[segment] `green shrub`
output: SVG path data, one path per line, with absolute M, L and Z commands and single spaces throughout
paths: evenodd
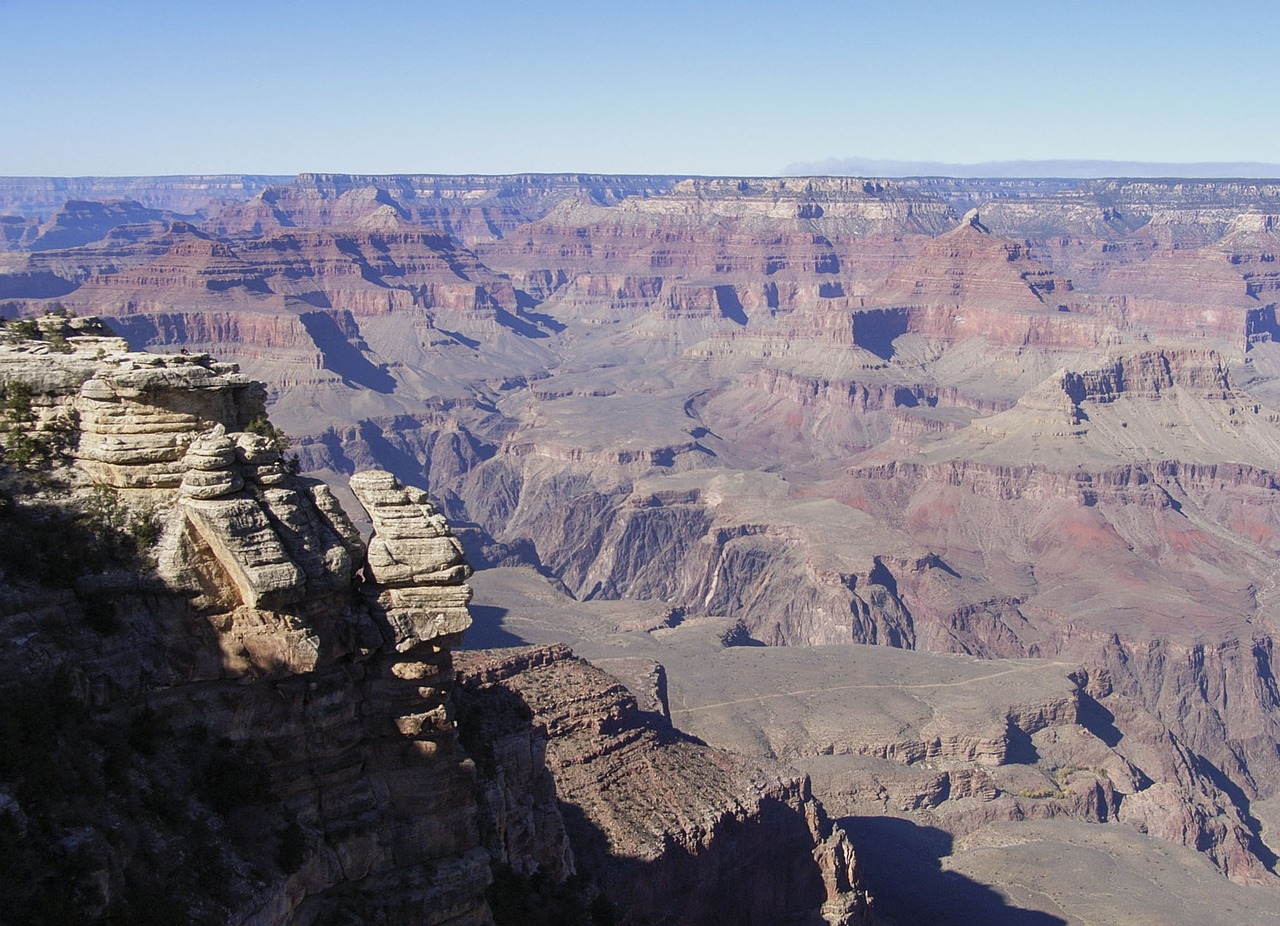
M 67 460 L 79 437 L 79 424 L 73 410 L 42 425 L 38 425 L 33 402 L 35 393 L 31 384 L 18 380 L 0 381 L 0 445 L 3 449 L 3 461 L 9 466 L 32 473 L 44 474 L 52 464 Z
M 1057 788 L 1048 786 L 1034 788 L 1024 789 L 1017 792 L 1017 796 L 1030 799 L 1060 799 L 1066 796 L 1065 792 Z
M 159 520 L 153 510 L 133 511 L 123 504 L 113 488 L 99 487 L 80 501 L 53 502 L 30 493 L 30 487 L 0 473 L 0 570 L 7 582 L 29 586 L 67 587 L 75 578 L 116 568 L 145 571 L 155 567 L 150 551 L 160 532 Z M 92 629 L 107 636 L 119 627 L 111 606 L 90 596 L 81 599 L 84 619 Z
M 245 428 L 246 432 L 261 436 L 268 439 L 274 449 L 281 452 L 285 451 L 292 443 L 292 439 L 286 435 L 284 431 L 274 425 L 264 416 L 259 415 L 252 419 Z
M 8 326 L 11 331 L 21 338 L 31 340 L 39 340 L 43 338 L 39 326 L 34 320 L 28 319 L 21 319 L 15 321 Z
M 46 339 L 51 351 L 59 353 L 73 353 L 73 348 L 63 332 L 51 332 Z
M 131 509 L 122 502 L 117 491 L 110 486 L 96 485 L 84 507 L 84 524 L 91 536 L 92 558 L 96 572 L 111 565 L 149 567 L 153 565 L 149 552 L 159 538 L 161 526 L 154 509 Z

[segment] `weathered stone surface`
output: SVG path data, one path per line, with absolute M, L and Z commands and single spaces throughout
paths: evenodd
M 489 838 L 501 845 L 530 845 L 550 870 L 562 865 L 561 832 L 567 832 L 577 869 L 596 880 L 610 899 L 630 916 L 649 921 L 672 919 L 692 925 L 723 922 L 728 910 L 739 924 L 766 924 L 819 913 L 832 925 L 869 922 L 868 902 L 858 863 L 843 831 L 831 822 L 810 793 L 808 779 L 785 768 L 712 749 L 672 734 L 671 728 L 639 713 L 634 697 L 614 678 L 576 658 L 562 645 L 529 650 L 458 653 L 459 699 L 474 724 L 518 730 L 521 713 L 545 733 L 546 762 L 555 780 L 555 793 L 565 810 L 563 821 L 547 813 L 547 800 L 530 812 L 511 814 L 510 799 L 502 795 L 506 782 L 536 777 L 537 769 L 525 767 L 526 757 L 536 762 L 537 741 L 518 734 L 503 741 L 512 752 L 491 752 L 492 770 L 482 790 L 497 819 Z
M 371 518 L 374 532 L 368 544 L 364 594 L 392 628 L 392 645 L 402 651 L 435 639 L 459 633 L 471 624 L 467 606 L 471 591 L 462 583 L 472 572 L 463 557 L 461 545 L 450 533 L 444 519 L 420 491 L 406 489 L 390 473 L 370 471 L 353 475 L 350 487 Z
M 597 178 L 387 178 L 308 176 L 212 213 L 203 228 L 156 221 L 77 248 L 7 253 L 6 312 L 40 313 L 60 286 L 69 305 L 100 305 L 135 345 L 232 344 L 236 359 L 280 386 L 274 413 L 296 435 L 303 466 L 342 475 L 378 463 L 421 476 L 490 562 L 535 564 L 583 600 L 640 599 L 689 622 L 725 616 L 737 639 L 796 646 L 857 641 L 997 657 L 1060 658 L 1108 673 L 1118 693 L 1151 712 L 1232 795 L 1240 823 L 1278 792 L 1274 660 L 1280 374 L 1273 181 L 1154 181 Z M 1219 863 L 1250 879 L 1235 823 L 1217 828 L 1214 800 L 1172 760 L 1136 764 L 1169 775 L 1192 827 L 1153 818 L 1152 827 L 1211 846 Z M 1005 749 L 997 730 L 959 738 L 937 729 L 897 748 L 922 763 L 963 756 L 988 762 Z M 170 437 L 121 484 L 177 483 L 185 437 L 217 423 L 207 417 L 153 431 Z M 982 815 L 1005 808 L 986 764 L 947 783 Z M 1037 803 L 1095 813 L 1115 796 L 1082 780 L 1069 797 Z M 933 802 L 941 777 L 903 784 L 883 779 L 898 804 Z M 5 241 L 31 240 L 48 214 L 6 225 Z M 391 579 L 395 554 L 381 548 L 375 557 Z M 393 636 L 440 632 L 408 621 Z M 38 363 L 53 355 L 48 342 L 25 350 Z M 405 224 L 438 225 L 458 241 Z
M 263 413 L 263 386 L 234 371 L 218 371 L 207 357 L 199 357 L 122 354 L 115 362 L 101 365 L 92 378 L 84 382 L 74 402 L 81 428 L 79 459 L 95 479 L 118 488 L 175 487 L 186 469 L 221 469 L 234 460 L 234 445 L 211 447 L 206 454 L 198 450 L 189 462 L 181 464 L 197 434 L 216 425 L 235 432 Z
M 23 765 L 5 764 L 0 781 L 0 816 L 8 823 L 45 813 L 40 838 L 74 840 L 93 869 L 87 876 L 74 869 L 59 889 L 76 911 L 137 910 L 139 885 L 155 885 L 149 901 L 181 884 L 162 917 L 266 926 L 314 922 L 339 915 L 396 926 L 484 926 L 493 922 L 484 899 L 491 859 L 478 840 L 472 762 L 458 750 L 452 714 L 450 649 L 467 623 L 466 566 L 453 546 L 448 547 L 449 576 L 440 575 L 443 563 L 408 564 L 407 581 L 420 572 L 448 585 L 355 588 L 355 572 L 364 562 L 365 545 L 326 485 L 291 475 L 261 438 L 236 430 L 261 411 L 261 386 L 214 364 L 166 358 L 99 357 L 72 335 L 70 353 L 39 354 L 38 370 L 22 342 L 0 344 L 0 378 L 32 383 L 42 422 L 73 402 L 98 430 L 50 476 L 84 506 L 86 498 L 109 498 L 124 511 L 153 509 L 162 532 L 144 574 L 107 573 L 65 577 L 76 589 L 45 588 L 6 564 L 0 588 L 0 694 L 6 712 L 28 710 L 25 692 L 65 688 L 78 718 L 42 732 L 41 755 L 80 754 L 63 773 L 77 797 L 70 817 L 57 791 L 27 780 Z M 449 532 L 424 499 L 398 490 L 440 538 Z M 121 781 L 102 792 L 103 743 L 110 743 Z M 147 490 L 102 496 L 85 475 L 105 475 L 115 487 Z M 17 877 L 29 860 L 19 850 L 4 878 Z M 170 468 L 158 471 L 153 455 L 160 440 Z M 103 452 L 122 434 L 132 442 L 117 453 Z

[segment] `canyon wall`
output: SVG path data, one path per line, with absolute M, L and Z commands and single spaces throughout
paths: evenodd
M 1157 764 L 1193 821 L 1204 781 L 1214 782 L 1251 838 L 1205 837 L 1201 825 L 1150 827 L 1205 850 L 1233 877 L 1251 878 L 1271 864 L 1261 815 L 1279 787 L 1271 655 L 1275 635 L 1276 455 L 1280 450 L 1280 358 L 1275 320 L 1276 186 L 1242 181 L 1009 181 L 548 176 L 423 178 L 308 175 L 188 208 L 163 197 L 92 206 L 79 191 L 48 211 L 13 193 L 0 256 L 0 314 L 38 319 L 44 312 L 101 311 L 132 346 L 165 354 L 169 370 L 214 345 L 268 386 L 272 419 L 292 433 L 300 465 L 345 493 L 350 475 L 375 464 L 432 493 L 478 564 L 534 567 L 581 601 L 655 601 L 692 619 L 726 619 L 733 640 L 794 648 L 865 642 L 991 658 L 1057 659 L 1079 664 L 1095 698 L 1122 697 L 1152 718 L 1141 736 L 1176 738 L 1187 760 Z M 102 478 L 132 443 L 88 397 L 81 412 Z M 188 472 L 172 440 L 148 451 L 165 486 Z M 93 401 L 131 403 L 126 381 L 104 380 Z M 1245 845 L 1255 863 L 1211 845 Z
M 520 921 L 510 902 L 546 885 L 592 923 L 617 915 L 654 922 L 675 912 L 685 923 L 720 922 L 730 902 L 738 922 L 774 922 L 777 915 L 824 915 L 832 923 L 866 922 L 868 902 L 851 848 L 793 772 L 769 769 L 769 788 L 756 787 L 762 768 L 687 742 L 646 720 L 618 682 L 560 650 L 470 664 L 460 693 L 452 656 L 470 622 L 470 568 L 446 520 L 424 494 L 380 470 L 362 470 L 346 483 L 372 530 L 362 538 L 325 483 L 299 476 L 281 434 L 264 416 L 265 387 L 207 354 L 136 354 L 95 319 L 51 315 L 32 329 L 0 327 L 0 398 L 3 402 L 0 615 L 6 757 L 0 764 L 0 847 L 9 912 L 25 922 L 320 923 L 489 924 Z M 572 774 L 590 756 L 609 756 L 613 771 L 651 766 L 668 780 L 662 821 L 641 846 L 637 818 L 594 818 L 597 801 L 641 799 L 642 781 L 605 796 L 603 780 Z M 711 903 L 701 888 L 743 840 L 759 847 Z M 734 894 L 749 885 L 756 895 L 745 905 Z M 548 715 L 567 708 L 572 724 Z

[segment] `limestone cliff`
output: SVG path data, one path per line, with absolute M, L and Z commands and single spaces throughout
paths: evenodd
M 484 895 L 491 868 L 477 831 L 472 764 L 458 748 L 450 706 L 451 649 L 468 623 L 468 569 L 444 521 L 425 498 L 383 473 L 362 473 L 351 485 L 375 526 L 367 546 L 323 483 L 295 477 L 262 417 L 262 386 L 205 356 L 138 356 L 84 322 L 45 321 L 43 339 L 9 338 L 0 348 L 0 373 L 7 397 L 26 396 L 22 422 L 6 403 L 3 626 L 1 697 L 12 754 L 0 770 L 0 826 L 7 896 L 14 922 L 218 922 L 256 924 L 365 921 L 469 925 L 492 922 Z M 103 569 L 77 563 L 75 547 L 119 526 L 123 536 L 144 520 L 155 528 L 131 560 L 118 556 Z M 23 424 L 37 442 L 61 415 L 79 422 L 78 446 L 28 467 L 14 428 Z M 63 534 L 62 575 L 47 567 L 49 532 Z M 28 563 L 16 561 L 16 546 L 28 540 Z
M 298 476 L 281 434 L 264 418 L 264 387 L 205 355 L 134 354 L 93 320 L 48 316 L 37 324 L 0 327 L 0 627 L 0 885 L 9 905 L 0 922 L 305 924 L 366 923 L 462 926 L 514 922 L 509 898 L 540 883 L 598 923 L 614 905 L 636 922 L 674 911 L 686 923 L 712 922 L 728 908 L 743 922 L 773 922 L 775 913 L 823 913 L 832 924 L 864 921 L 868 905 L 850 846 L 795 774 L 697 746 L 649 725 L 617 682 L 557 649 L 534 663 L 498 656 L 469 686 L 506 685 L 507 702 L 467 694 L 466 752 L 458 742 L 452 653 L 469 623 L 470 569 L 448 523 L 423 493 L 378 470 L 354 473 L 349 485 L 373 527 L 364 540 L 324 483 Z M 600 837 L 629 856 L 629 862 L 596 852 Z M 651 804 L 654 776 L 663 779 L 664 808 Z M 613 793 L 596 802 L 603 776 L 613 778 Z M 510 715 L 511 697 L 533 706 Z M 647 775 L 618 775 L 632 764 Z

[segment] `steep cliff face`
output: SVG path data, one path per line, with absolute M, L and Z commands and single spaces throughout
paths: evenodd
M 348 485 L 373 528 L 364 540 L 323 482 L 299 477 L 263 412 L 264 388 L 231 366 L 200 355 L 135 355 L 94 320 L 48 316 L 36 328 L 0 331 L 1 449 L 0 566 L 0 703 L 8 752 L 0 764 L 0 874 L 15 917 L 24 922 L 142 922 L 274 924 L 367 922 L 469 926 L 512 921 L 511 899 L 537 883 L 595 923 L 615 909 L 639 923 L 676 915 L 686 922 L 774 922 L 779 914 L 823 914 L 831 923 L 865 922 L 868 900 L 849 844 L 794 774 L 686 742 L 642 712 L 618 682 L 558 649 L 470 661 L 461 709 L 466 750 L 458 743 L 453 652 L 469 624 L 470 568 L 446 521 L 423 493 L 376 469 L 353 474 Z
M 156 235 L 129 242 L 117 235 L 82 251 L 44 251 L 31 254 L 22 273 L 8 280 L 6 296 L 58 296 L 67 308 L 109 316 L 134 345 L 221 344 L 243 353 L 310 351 L 347 367 L 363 345 L 359 320 L 409 312 L 427 329 L 437 314 L 445 330 L 514 322 L 518 308 L 511 283 L 477 262 L 475 255 L 441 232 L 413 226 L 392 210 L 372 213 L 362 221 L 337 231 L 283 228 L 263 237 L 231 242 L 211 236 L 184 222 L 173 222 Z
M 269 185 L 286 181 L 288 177 L 256 175 L 189 175 L 158 177 L 95 177 L 61 178 L 7 177 L 0 181 L 0 212 L 38 215 L 43 219 L 53 215 L 69 201 L 132 199 L 152 208 L 190 213 L 221 200 L 252 196 Z
M 997 657 L 1068 658 L 1155 721 L 1133 725 L 1135 741 L 1174 737 L 1186 759 L 1151 762 L 1169 789 L 1147 809 L 1182 803 L 1148 828 L 1203 848 L 1237 878 L 1256 875 L 1237 848 L 1265 867 L 1270 851 L 1237 834 L 1275 840 L 1258 818 L 1280 782 L 1272 743 L 1277 702 L 1270 678 L 1279 526 L 1274 459 L 1280 451 L 1273 183 L 1149 181 L 788 180 L 564 177 L 456 178 L 307 176 L 183 225 L 151 221 L 117 226 L 96 243 L 22 251 L 46 217 L 6 222 L 0 281 L 6 315 L 107 298 L 133 344 L 200 346 L 235 338 L 234 357 L 275 383 L 273 415 L 298 436 L 301 461 L 336 482 L 376 462 L 432 492 L 484 562 L 534 564 L 585 601 L 638 597 L 689 617 L 726 617 L 738 639 L 789 646 L 862 642 Z M 130 454 L 156 453 L 154 479 L 216 488 L 229 478 L 172 442 L 141 449 L 89 404 L 128 405 L 127 384 L 77 400 L 102 478 Z M 1211 780 L 1236 810 L 1215 811 L 1202 782 Z
M 36 397 L 23 427 L 40 442 L 63 411 L 78 408 L 83 429 L 69 466 L 27 467 L 15 431 L 6 431 L 5 550 L 28 542 L 28 568 L 7 560 L 3 602 L 6 726 L 2 821 L 10 913 L 28 922 L 138 920 L 272 924 L 356 918 L 391 923 L 483 924 L 491 921 L 484 897 L 490 858 L 478 841 L 472 764 L 458 749 L 451 713 L 451 650 L 469 621 L 461 549 L 431 505 L 384 473 L 365 473 L 352 487 L 376 527 L 367 547 L 323 484 L 293 476 L 272 439 L 242 429 L 261 415 L 263 390 L 230 367 L 201 358 L 129 355 L 118 341 L 63 329 L 62 354 L 41 341 L 15 340 L 0 346 L 5 394 Z M 104 535 L 137 551 L 133 562 L 110 550 L 106 563 L 84 562 Z M 46 501 L 36 502 L 21 483 L 42 478 Z
M 856 465 L 819 481 L 805 473 L 727 475 L 704 455 L 698 466 L 636 458 L 559 454 L 535 433 L 473 446 L 464 463 L 443 455 L 438 478 L 509 551 L 535 548 L 540 562 L 583 599 L 624 597 L 681 603 L 691 614 L 729 614 L 759 642 L 799 646 L 847 642 L 881 642 L 989 657 L 1063 658 L 1088 667 L 1119 697 L 1151 716 L 1133 724 L 1133 737 L 1161 756 L 1143 766 L 1170 791 L 1133 800 L 1120 818 L 1165 808 L 1143 827 L 1206 852 L 1241 882 L 1265 881 L 1268 850 L 1257 843 L 1249 804 L 1274 792 L 1276 699 L 1270 685 L 1272 624 L 1267 603 L 1275 535 L 1274 421 L 1232 381 L 1223 355 L 1196 347 L 1123 350 L 1107 360 L 1056 372 L 1009 409 L 947 432 L 903 459 L 883 463 L 890 449 L 874 448 Z M 607 397 L 574 395 L 553 376 L 531 388 L 546 401 L 605 405 Z M 726 458 L 732 451 L 705 403 L 695 407 L 710 426 L 697 442 Z M 925 398 L 929 393 L 883 391 L 866 407 Z M 801 409 L 812 393 L 800 387 L 783 398 Z M 863 400 L 851 390 L 836 395 L 852 410 Z M 1256 587 L 1227 575 L 1263 577 Z M 1174 447 L 1153 460 L 1150 446 Z M 606 441 L 599 423 L 588 440 Z
M 566 832 L 579 873 L 592 877 L 629 920 L 639 923 L 773 923 L 821 910 L 824 921 L 838 925 L 869 922 L 869 906 L 858 865 L 845 833 L 831 822 L 810 793 L 808 780 L 788 769 L 714 750 L 679 735 L 660 717 L 640 711 L 634 697 L 614 678 L 576 658 L 562 646 L 513 652 L 459 653 L 462 710 L 494 714 L 493 702 L 504 701 L 544 734 L 535 757 L 543 750 L 560 799 L 560 819 L 548 814 L 545 801 L 507 821 L 503 840 L 537 846 L 553 871 L 562 864 L 562 834 Z M 489 779 L 510 781 L 513 771 L 523 776 L 527 753 L 522 741 L 519 751 L 493 750 Z
M 220 233 L 255 235 L 274 228 L 348 224 L 361 219 L 383 206 L 416 224 L 439 229 L 468 244 L 500 239 L 523 224 L 541 217 L 563 200 L 578 198 L 603 204 L 612 204 L 629 195 L 645 196 L 668 191 L 676 179 L 667 177 L 584 175 L 442 176 L 302 174 L 287 183 L 278 181 L 242 203 L 231 203 L 213 211 L 207 225 Z

